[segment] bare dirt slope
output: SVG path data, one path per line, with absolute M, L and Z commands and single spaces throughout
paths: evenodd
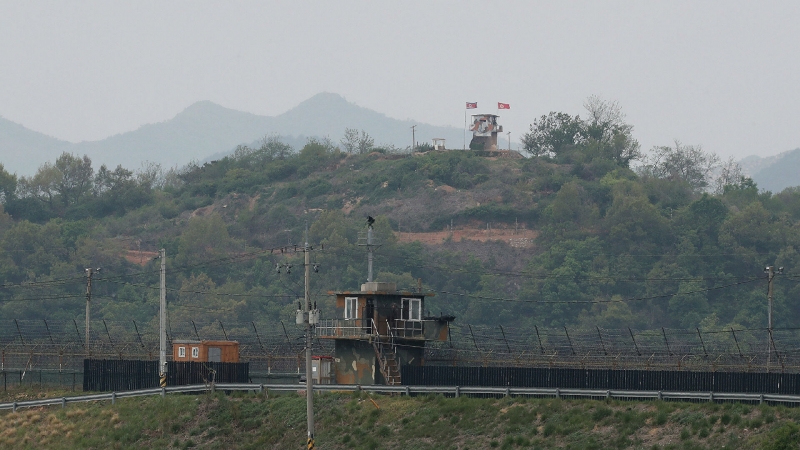
M 456 228 L 451 231 L 447 230 L 431 232 L 396 232 L 395 234 L 400 242 L 405 243 L 418 241 L 424 244 L 431 245 L 439 245 L 449 241 L 453 242 L 470 241 L 488 242 L 493 241 L 500 241 L 508 243 L 511 247 L 520 248 L 528 248 L 533 247 L 534 241 L 538 235 L 537 231 L 525 229 L 494 229 L 488 228 L 484 229 L 474 228 Z

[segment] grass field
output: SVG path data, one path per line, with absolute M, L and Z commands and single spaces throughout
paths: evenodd
M 484 399 L 432 396 L 416 397 L 367 395 L 363 394 L 325 394 L 317 396 L 315 402 L 317 449 L 535 449 L 556 448 L 579 449 L 633 448 L 654 449 L 796 449 L 800 447 L 800 409 L 768 405 L 649 402 L 515 398 Z M 0 448 L 31 449 L 120 449 L 127 448 L 178 449 L 194 448 L 223 449 L 304 449 L 306 431 L 305 400 L 297 395 L 218 394 L 119 399 L 115 405 L 105 402 L 22 410 L 0 413 Z M 8 393 L 0 397 L 2 401 L 58 396 L 61 392 L 24 390 Z

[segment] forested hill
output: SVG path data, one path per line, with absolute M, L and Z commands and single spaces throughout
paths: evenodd
M 89 159 L 66 153 L 32 177 L 19 179 L 0 171 L 0 281 L 0 318 L 72 320 L 84 314 L 85 267 L 103 267 L 93 284 L 93 319 L 153 321 L 158 307 L 158 262 L 152 259 L 159 247 L 167 250 L 170 323 L 192 320 L 204 323 L 220 320 L 228 327 L 246 326 L 253 320 L 271 323 L 291 321 L 302 289 L 301 255 L 293 247 L 302 242 L 305 223 L 319 272 L 312 275 L 313 297 L 328 318 L 334 314 L 330 290 L 357 289 L 366 278 L 366 257 L 358 242 L 368 215 L 376 217 L 376 235 L 381 244 L 375 262 L 377 278 L 412 290 L 421 279 L 423 290 L 437 294 L 426 303 L 430 315 L 451 314 L 463 323 L 525 327 L 534 325 L 621 328 L 761 328 L 767 325 L 765 265 L 786 268 L 775 280 L 775 327 L 793 327 L 800 314 L 800 225 L 800 192 L 790 189 L 777 194 L 761 193 L 751 179 L 731 175 L 736 170 L 700 170 L 709 157 L 697 148 L 682 146 L 656 148 L 659 158 L 643 156 L 625 125 L 550 115 L 537 121 L 525 142 L 530 158 L 491 155 L 480 151 L 393 153 L 365 141 L 334 144 L 312 140 L 299 150 L 270 138 L 259 148 L 240 147 L 231 157 L 178 171 L 163 172 L 157 167 L 135 173 L 122 168 L 93 167 Z M 275 263 L 294 263 L 294 271 L 276 273 Z

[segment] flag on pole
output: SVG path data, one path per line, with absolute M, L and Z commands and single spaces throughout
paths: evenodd
M 510 109 L 510 104 L 506 103 L 502 103 L 498 102 L 498 109 Z
M 466 102 L 466 109 L 477 109 L 477 102 Z

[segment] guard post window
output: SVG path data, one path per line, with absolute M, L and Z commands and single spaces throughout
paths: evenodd
M 421 299 L 409 298 L 402 298 L 402 319 L 412 321 L 421 321 Z
M 345 297 L 345 305 L 344 318 L 348 320 L 353 319 L 358 319 L 358 297 Z

